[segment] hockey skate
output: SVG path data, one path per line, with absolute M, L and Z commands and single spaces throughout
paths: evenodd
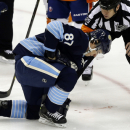
M 69 106 L 71 101 L 68 97 L 66 100 L 60 108 L 59 108 L 58 112 L 63 115 L 65 116 L 63 117 L 66 117 L 68 109 L 69 109 Z
M 39 112 L 40 116 L 39 122 L 40 122 L 44 124 L 51 125 L 49 126 L 63 127 L 65 128 L 66 127 L 66 123 L 67 121 L 65 117 L 61 114 L 59 112 L 51 113 L 47 110 L 44 104 L 43 103 L 40 110 L 40 114 Z
M 11 50 L 2 50 L 4 51 L 0 51 L 0 62 L 6 63 L 13 64 L 15 63 L 14 56 Z
M 92 79 L 93 75 L 93 66 L 91 67 L 87 67 L 84 71 L 82 75 L 82 80 L 84 81 L 88 81 Z
M 4 101 L 0 100 L 0 110 L 2 108 L 7 109 L 8 107 L 8 101 Z

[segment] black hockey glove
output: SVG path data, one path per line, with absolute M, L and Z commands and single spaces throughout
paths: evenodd
M 65 65 L 71 67 L 70 61 L 63 53 L 62 55 L 58 49 L 57 54 L 56 61 Z
M 55 52 L 51 52 L 46 50 L 44 56 L 45 61 L 50 62 L 58 62 L 63 64 L 67 66 L 71 66 L 70 61 L 65 55 L 61 54 L 59 50 Z
M 44 60 L 48 62 L 58 62 L 70 67 L 73 69 L 75 69 L 76 72 L 78 69 L 77 65 L 73 62 L 68 59 L 63 53 L 62 55 L 58 49 L 56 52 L 51 52 L 46 50 L 44 56 Z
M 56 60 L 56 56 L 55 52 L 47 51 L 46 49 L 44 56 L 44 60 L 48 62 L 55 62 Z

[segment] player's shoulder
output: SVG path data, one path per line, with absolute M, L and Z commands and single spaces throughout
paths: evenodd
M 79 29 L 71 25 L 65 24 L 63 22 L 64 33 L 68 32 L 69 34 L 69 32 L 76 33 L 81 31 L 81 29 Z

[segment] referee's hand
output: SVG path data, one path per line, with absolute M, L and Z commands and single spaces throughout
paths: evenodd
M 126 53 L 130 58 L 130 43 L 129 41 L 126 45 L 125 50 L 126 48 Z

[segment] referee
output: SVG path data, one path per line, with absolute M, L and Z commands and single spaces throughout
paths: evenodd
M 102 28 L 108 30 L 110 33 L 112 37 L 112 41 L 113 40 L 116 38 L 120 38 L 118 37 L 122 36 L 125 44 L 126 52 L 126 57 L 129 63 L 130 63 L 130 1 L 126 0 L 99 0 L 93 8 L 89 13 L 87 17 L 84 22 L 84 23 L 81 28 L 84 32 L 88 33 L 96 29 Z M 82 76 L 83 78 L 83 75 Z

